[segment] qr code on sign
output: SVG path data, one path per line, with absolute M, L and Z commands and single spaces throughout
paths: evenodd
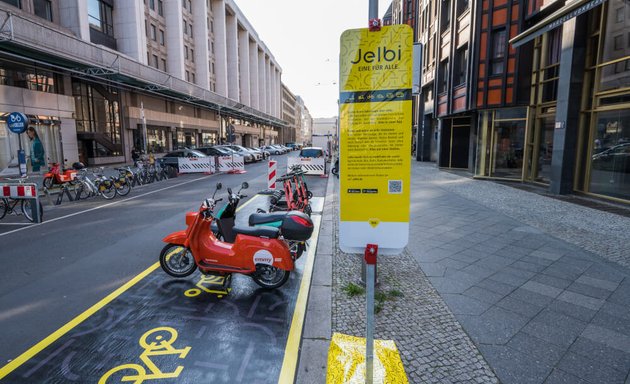
M 388 183 L 388 193 L 391 194 L 401 194 L 402 192 L 402 180 L 389 180 Z

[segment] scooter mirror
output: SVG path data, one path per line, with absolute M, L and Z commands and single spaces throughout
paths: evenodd
M 223 189 L 222 188 L 222 183 L 217 183 L 216 185 L 216 189 L 219 190 Z
M 232 191 L 231 188 L 228 187 L 227 189 L 228 195 L 232 195 Z
M 247 189 L 249 186 L 250 185 L 246 182 L 243 182 L 241 186 L 241 189 Z

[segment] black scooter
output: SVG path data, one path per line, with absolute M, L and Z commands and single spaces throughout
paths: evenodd
M 294 260 L 297 260 L 303 253 L 306 248 L 306 241 L 309 238 L 304 238 L 304 230 L 297 223 L 313 227 L 313 223 L 309 216 L 299 211 L 284 211 L 286 212 L 262 213 L 255 213 L 250 215 L 249 220 L 249 226 L 266 226 L 278 228 L 281 235 L 287 243 Z M 225 206 L 221 208 L 216 215 L 211 228 L 217 238 L 222 241 L 230 243 L 234 243 L 237 234 L 233 231 L 235 224 L 237 207 L 241 199 L 248 196 L 241 193 L 241 190 L 249 188 L 248 182 L 243 182 L 238 192 L 233 192 L 232 188 L 227 188 L 228 196 L 228 200 Z M 223 186 L 219 182 L 216 187 L 219 191 Z

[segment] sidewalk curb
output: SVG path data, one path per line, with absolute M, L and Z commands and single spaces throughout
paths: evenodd
M 322 378 L 326 377 L 327 354 L 332 334 L 332 268 L 333 246 L 333 215 L 334 195 L 333 187 L 334 181 L 332 175 L 328 180 L 320 230 L 320 235 L 318 240 L 310 291 L 307 306 L 304 329 L 302 336 L 298 366 L 296 374 L 295 383 L 312 383 L 323 382 Z

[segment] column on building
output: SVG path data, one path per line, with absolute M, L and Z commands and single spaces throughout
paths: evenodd
M 258 109 L 260 104 L 259 103 L 260 98 L 259 93 L 259 85 L 258 50 L 258 46 L 256 42 L 250 39 L 249 44 L 249 70 L 250 92 L 250 106 L 255 109 Z
M 227 78 L 228 82 L 227 86 L 228 92 L 228 98 L 239 101 L 239 73 L 238 69 L 239 65 L 238 54 L 238 25 L 236 15 L 226 14 L 226 34 L 227 56 Z
M 258 85 L 259 101 L 259 105 L 258 110 L 263 111 L 261 112 L 266 112 L 266 84 L 265 86 L 266 76 L 265 56 L 263 50 L 259 49 L 258 52 L 258 70 L 259 68 L 258 77 Z
M 220 95 L 227 97 L 228 93 L 227 55 L 226 34 L 226 15 L 225 0 L 211 0 L 213 5 L 214 35 L 215 75 L 216 82 L 215 87 L 215 92 Z
M 240 95 L 240 102 L 246 105 L 251 105 L 250 80 L 250 69 L 249 67 L 250 63 L 249 54 L 250 50 L 249 43 L 249 34 L 246 30 L 240 29 L 238 31 L 238 49 L 239 63 Z
M 117 50 L 131 57 L 138 62 L 145 62 L 147 57 L 147 39 L 143 23 L 138 21 L 145 20 L 144 5 L 142 2 L 125 1 L 117 1 L 115 10 L 116 9 L 114 21 L 114 30 L 117 37 L 116 42 Z
M 209 55 L 208 38 L 201 38 L 208 35 L 208 7 L 206 1 L 192 1 L 193 10 L 193 33 L 195 37 L 195 62 L 196 84 L 206 89 L 210 89 L 210 69 L 208 63 Z
M 164 14 L 167 31 L 166 35 L 167 55 L 168 53 L 167 64 L 168 72 L 172 75 L 180 79 L 185 79 L 185 62 L 183 38 L 183 15 L 181 2 L 175 1 L 166 1 L 164 4 Z
M 272 93 L 271 70 L 271 62 L 269 56 L 265 55 L 265 100 L 266 98 L 265 107 L 265 113 L 272 115 L 273 104 Z
M 88 11 L 87 1 L 65 0 L 59 0 L 59 20 L 61 25 L 71 30 L 76 36 L 85 41 L 90 41 L 90 35 Z
M 275 79 L 277 103 L 276 104 L 276 116 L 281 118 L 282 112 L 281 113 L 282 106 L 280 94 L 281 86 L 281 73 L 278 67 L 276 65 L 275 70 L 275 75 L 276 73 Z

